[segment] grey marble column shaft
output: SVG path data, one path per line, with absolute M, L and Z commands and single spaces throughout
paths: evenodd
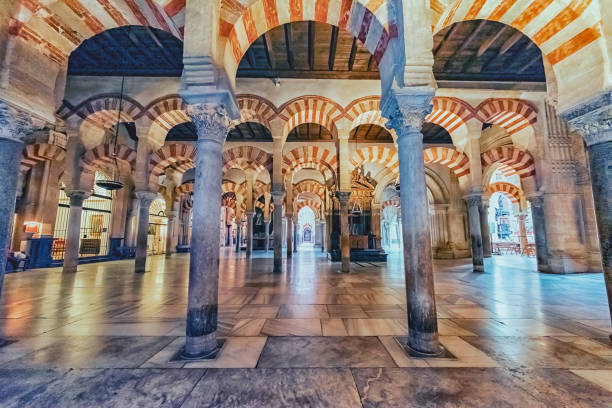
M 485 201 L 484 199 L 482 205 L 479 210 L 480 212 L 480 217 L 481 233 L 483 249 L 483 257 L 487 258 L 492 256 L 492 245 L 489 225 L 488 220 L 488 214 L 489 208 L 488 199 Z
M 544 212 L 544 198 L 540 195 L 528 197 L 531 205 L 531 209 L 532 221 L 536 251 L 536 255 L 538 270 L 542 272 L 549 272 L 550 268 L 548 262 L 549 257 L 546 232 L 546 220 Z
M 342 192 L 340 191 L 335 193 L 339 201 L 340 223 L 340 238 L 341 260 L 341 271 L 345 273 L 350 273 L 350 240 L 349 221 L 348 217 L 350 197 L 351 192 Z
M 420 130 L 425 117 L 431 110 L 431 101 L 433 97 L 433 89 L 426 87 L 420 87 L 413 89 L 398 89 L 383 106 L 383 116 L 389 118 L 388 125 L 397 132 L 398 153 L 401 191 L 400 195 L 403 241 L 403 255 L 405 274 L 409 336 L 406 347 L 423 356 L 440 355 L 444 349 L 439 345 L 435 297 L 429 212 L 425 176 L 425 166 L 423 158 L 423 136 Z
M 264 221 L 265 231 L 265 251 L 268 252 L 269 250 L 269 245 L 270 231 L 269 226 L 270 228 L 270 221 L 268 220 L 269 221 Z
M 149 213 L 151 204 L 157 194 L 147 191 L 140 191 L 135 193 L 139 201 L 139 205 L 138 222 L 136 243 L 135 258 L 135 273 L 144 273 L 146 270 L 149 224 Z
M 254 214 L 251 212 L 246 212 L 247 223 L 246 232 L 246 237 L 247 241 L 246 246 L 246 257 L 249 258 L 251 257 L 253 249 L 253 233 L 254 217 L 253 219 Z
M 274 205 L 273 216 L 273 228 L 274 240 L 273 244 L 274 252 L 273 273 L 282 273 L 283 239 L 283 235 L 282 228 L 283 230 L 282 208 L 284 196 L 284 190 L 276 191 L 272 190 L 271 194 L 273 198 Z
M 480 223 L 480 216 L 482 201 L 480 194 L 472 194 L 465 197 L 468 208 L 468 214 L 472 256 L 473 266 L 473 270 L 476 272 L 484 272 L 482 234 L 482 229 Z
M 321 252 L 325 252 L 326 248 L 326 222 L 324 221 L 322 222 L 321 223 Z
M 2 181 L 0 184 L 0 261 L 0 293 L 1 293 L 6 264 L 6 254 L 10 239 L 10 235 L 12 228 L 12 224 L 15 207 L 16 194 L 20 163 L 24 146 L 23 142 L 15 140 L 0 138 L 0 177 Z
M 220 236 L 219 229 L 221 210 L 219 200 L 222 194 L 222 150 L 229 122 L 226 110 L 220 105 L 189 105 L 188 113 L 196 127 L 198 134 L 194 189 L 193 195 L 191 249 L 190 256 L 186 333 L 186 342 L 182 352 L 183 356 L 190 358 L 203 358 L 215 355 L 218 351 L 217 333 L 218 323 L 218 295 Z
M 298 238 L 298 222 L 296 218 L 293 222 L 293 237 L 294 235 L 293 242 L 293 251 L 294 253 L 297 252 Z
M 236 240 L 235 251 L 236 253 L 240 253 L 241 249 L 242 231 L 241 223 L 238 223 L 236 229 Z
M 69 198 L 69 203 L 70 207 L 66 235 L 63 268 L 63 272 L 68 273 L 77 272 L 79 252 L 79 247 L 81 235 L 82 208 L 84 200 L 89 196 L 88 192 L 74 190 L 76 191 L 66 191 L 66 194 Z
M 166 237 L 166 253 L 165 255 L 167 258 L 172 256 L 176 249 L 174 245 L 174 236 L 176 228 L 176 224 L 177 213 L 174 211 L 168 211 L 168 222 L 166 232 L 167 230 Z
M 287 215 L 286 224 L 286 246 L 287 258 L 292 258 L 293 254 L 293 240 L 294 236 L 293 229 L 293 223 L 290 215 Z

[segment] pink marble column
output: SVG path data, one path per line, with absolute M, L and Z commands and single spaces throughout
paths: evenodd
M 351 192 L 345 192 L 339 191 L 335 193 L 339 201 L 340 221 L 340 227 L 341 233 L 340 237 L 341 259 L 341 271 L 344 273 L 350 273 L 350 240 L 349 221 L 348 217 L 350 197 Z

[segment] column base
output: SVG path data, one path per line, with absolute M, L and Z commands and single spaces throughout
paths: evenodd
M 548 260 L 548 266 L 549 268 L 548 273 L 561 274 L 585 273 L 592 272 L 589 264 L 589 260 L 584 257 L 557 255 L 558 256 L 551 255 Z
M 76 273 L 79 265 L 69 266 L 64 265 L 62 271 L 64 273 Z
M 473 271 L 476 272 L 485 272 L 485 270 L 484 265 L 473 265 Z
M 225 343 L 225 339 L 218 339 L 216 347 L 212 350 L 201 352 L 202 353 L 191 354 L 185 351 L 185 346 L 180 349 L 171 359 L 170 362 L 185 361 L 216 360 L 220 354 L 222 350 Z
M 429 341 L 427 345 L 424 349 L 428 351 L 420 351 L 418 350 L 410 344 L 410 336 L 396 336 L 394 338 L 399 345 L 409 356 L 419 358 L 437 358 L 456 359 L 454 355 L 447 350 L 441 345 L 436 341 L 435 342 Z

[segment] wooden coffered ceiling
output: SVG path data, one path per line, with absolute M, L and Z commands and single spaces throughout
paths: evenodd
M 231 141 L 269 141 L 269 142 L 273 141 L 271 133 L 266 127 L 258 123 L 254 122 L 246 122 L 237 125 L 229 131 L 226 141 Z

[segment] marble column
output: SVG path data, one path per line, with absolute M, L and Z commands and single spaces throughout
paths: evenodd
M 267 252 L 269 251 L 269 247 L 270 229 L 270 219 L 264 219 L 265 235 L 265 251 Z
M 591 179 L 599 238 L 604 278 L 607 291 L 610 313 L 612 318 L 612 90 L 607 90 L 593 97 L 589 100 L 563 113 L 562 117 L 569 121 L 570 125 L 579 130 L 586 142 L 589 160 Z M 612 333 L 610 337 L 612 341 Z
M 293 223 L 291 218 L 291 214 L 287 214 L 286 219 L 286 244 L 287 258 L 292 258 L 293 254 L 293 237 L 294 239 Z
M 191 252 L 189 269 L 188 306 L 186 328 L 186 342 L 181 354 L 186 358 L 210 358 L 215 356 L 219 349 L 217 338 L 218 310 L 219 249 L 220 245 L 219 222 L 221 214 L 219 199 L 222 194 L 222 150 L 229 124 L 228 114 L 223 105 L 213 104 L 188 105 L 187 112 L 196 128 L 198 136 L 195 164 L 195 181 L 193 195 Z
M 79 249 L 82 215 L 82 208 L 84 200 L 91 194 L 88 192 L 77 190 L 67 190 L 66 194 L 69 198 L 70 207 L 66 235 L 64 257 L 63 268 L 63 272 L 70 273 L 76 272 L 78 265 Z
M 548 261 L 549 257 L 547 241 L 546 224 L 544 210 L 544 200 L 542 194 L 527 196 L 531 206 L 532 221 L 536 251 L 536 258 L 539 272 L 549 272 L 550 269 Z
M 480 212 L 480 218 L 481 232 L 483 251 L 483 257 L 488 258 L 492 256 L 492 244 L 490 230 L 488 221 L 489 203 L 489 197 L 483 197 L 482 206 L 479 208 Z
M 155 193 L 148 191 L 137 191 L 135 194 L 139 201 L 139 209 L 135 256 L 135 273 L 144 273 L 146 270 L 146 266 L 148 243 L 149 219 L 149 213 L 151 204 L 157 196 Z
M 273 191 L 271 193 L 274 204 L 273 217 L 273 228 L 274 240 L 273 244 L 274 248 L 274 254 L 273 273 L 281 273 L 282 271 L 283 234 L 282 229 L 283 225 L 282 214 L 284 195 L 284 191 L 280 190 Z
M 517 216 L 518 220 L 519 230 L 519 235 L 521 252 L 522 254 L 525 250 L 528 244 L 526 226 L 526 220 L 527 214 L 525 213 L 519 213 Z
M 6 264 L 6 253 L 9 245 L 16 199 L 20 163 L 24 146 L 23 140 L 32 129 L 31 122 L 28 116 L 18 112 L 0 102 L 0 164 L 0 178 L 2 181 L 0 184 L 0 261 L 0 293 L 1 293 Z
M 341 260 L 341 271 L 344 273 L 350 273 L 350 243 L 349 218 L 349 206 L 351 191 L 339 191 L 335 193 L 339 201 L 340 221 L 340 238 Z
M 479 193 L 467 195 L 465 198 L 468 208 L 468 214 L 472 256 L 473 266 L 473 271 L 478 272 L 484 272 L 483 250 L 482 237 L 482 229 L 480 223 L 480 215 L 482 204 L 482 199 Z
M 169 211 L 167 215 L 168 221 L 167 227 L 166 242 L 166 255 L 165 253 L 166 258 L 172 257 L 173 252 L 174 254 L 176 250 L 176 246 L 174 243 L 175 230 L 176 230 L 175 224 L 177 219 L 177 211 Z
M 245 212 L 247 221 L 246 232 L 246 237 L 247 241 L 246 246 L 246 257 L 249 258 L 251 257 L 253 248 L 253 232 L 254 216 L 253 218 L 254 213 L 252 212 Z
M 439 343 L 435 300 L 428 204 L 425 177 L 425 167 L 423 159 L 423 137 L 421 129 L 425 116 L 430 112 L 434 91 L 431 87 L 417 87 L 412 89 L 404 88 L 391 90 L 382 107 L 383 116 L 390 120 L 386 124 L 397 132 L 397 139 L 401 191 L 400 196 L 402 224 L 408 324 L 409 334 L 407 343 L 402 345 L 412 353 L 421 356 L 433 356 L 443 354 L 443 348 Z
M 294 237 L 293 242 L 293 251 L 294 253 L 297 252 L 298 238 L 298 221 L 297 216 L 294 216 L 293 219 L 293 233 Z
M 239 221 L 236 225 L 236 242 L 235 249 L 236 253 L 240 253 L 241 249 L 242 229 L 241 222 Z
M 321 252 L 325 252 L 326 248 L 327 238 L 326 240 L 327 235 L 326 230 L 326 224 L 327 226 L 325 219 L 323 219 L 319 222 L 321 222 L 321 229 L 320 227 L 321 233 Z

